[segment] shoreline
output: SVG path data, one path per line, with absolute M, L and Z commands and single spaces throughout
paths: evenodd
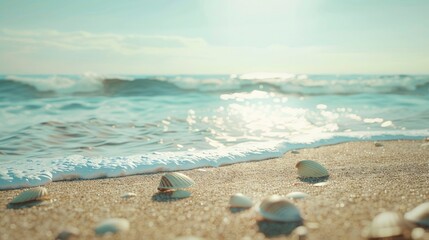
M 53 201 L 49 205 L 22 209 L 7 209 L 8 202 L 22 190 L 18 189 L 0 191 L 0 225 L 4 230 L 0 235 L 1 239 L 24 239 L 30 236 L 34 239 L 54 239 L 57 234 L 69 226 L 80 229 L 80 239 L 95 239 L 94 227 L 105 218 L 112 217 L 127 218 L 130 222 L 130 231 L 109 236 L 108 239 L 173 239 L 184 236 L 193 236 L 207 239 L 294 239 L 294 235 L 284 231 L 284 227 L 268 224 L 252 209 L 239 212 L 230 211 L 228 202 L 230 195 L 240 192 L 251 197 L 256 201 L 260 201 L 265 197 L 275 194 L 282 195 L 295 191 L 301 191 L 310 194 L 309 198 L 295 202 L 304 218 L 304 225 L 309 229 L 308 239 L 362 239 L 362 231 L 378 213 L 385 211 L 394 211 L 402 215 L 419 204 L 429 200 L 429 147 L 424 140 L 392 140 L 379 142 L 384 146 L 376 147 L 373 141 L 350 142 L 298 150 L 298 154 L 288 152 L 281 157 L 226 165 L 215 168 L 211 167 L 180 171 L 193 178 L 196 184 L 189 189 L 192 197 L 173 201 L 158 201 L 156 197 L 157 189 L 162 173 L 142 174 L 122 177 L 68 181 L 56 181 L 45 185 Z M 298 180 L 294 163 L 305 158 L 320 162 L 327 168 L 330 174 L 327 185 L 320 187 Z M 123 200 L 121 194 L 132 191 L 138 196 Z

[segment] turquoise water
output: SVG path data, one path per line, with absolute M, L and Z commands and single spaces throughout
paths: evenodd
M 73 75 L 44 75 L 0 76 L 0 183 L 0 189 L 39 185 L 49 182 L 69 178 L 94 178 L 104 176 L 110 177 L 167 170 L 178 170 L 206 166 L 217 166 L 229 163 L 261 159 L 278 156 L 291 149 L 356 140 L 413 139 L 429 136 L 429 76 L 397 75 L 301 75 L 270 73 L 254 73 L 241 75 L 161 76 L 104 76 L 95 74 Z

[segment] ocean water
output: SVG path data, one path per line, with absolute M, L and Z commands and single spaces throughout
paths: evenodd
M 217 166 L 238 162 L 265 159 L 280 156 L 290 150 L 349 141 L 401 139 L 418 139 L 429 135 L 429 76 L 403 75 L 298 75 L 282 73 L 251 73 L 239 75 L 111 76 L 93 74 L 73 75 L 0 75 L 0 189 L 16 188 L 40 185 L 63 179 L 111 177 L 153 172 L 181 170 L 207 166 Z

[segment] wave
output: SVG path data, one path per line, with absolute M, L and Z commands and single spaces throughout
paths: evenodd
M 327 134 L 317 141 L 289 143 L 282 141 L 248 142 L 228 147 L 190 152 L 154 152 L 147 154 L 112 157 L 91 157 L 79 155 L 73 155 L 57 159 L 29 159 L 21 162 L 17 162 L 12 165 L 7 163 L 0 163 L 0 189 L 9 189 L 38 186 L 57 181 L 76 179 L 93 179 L 107 177 L 117 177 L 140 174 L 144 174 L 168 171 L 175 171 L 186 170 L 204 167 L 216 167 L 241 162 L 262 160 L 281 156 L 288 151 L 297 149 L 315 147 L 352 141 L 373 140 L 414 139 L 419 139 L 428 134 L 428 130 L 418 130 L 405 132 L 393 132 L 389 134 L 378 132 L 359 132 L 333 135 Z
M 427 94 L 429 90 L 429 76 L 421 75 L 305 75 L 299 75 L 283 73 L 251 73 L 239 75 L 212 75 L 170 76 L 113 76 L 88 73 L 81 75 L 22 76 L 17 75 L 5 77 L 0 83 L 0 91 L 6 94 L 8 98 L 25 97 L 49 97 L 59 95 L 97 95 L 120 96 L 147 95 L 172 94 L 194 92 L 219 93 L 229 93 L 239 91 L 263 90 L 287 94 L 310 95 L 344 95 L 368 93 L 391 94 Z

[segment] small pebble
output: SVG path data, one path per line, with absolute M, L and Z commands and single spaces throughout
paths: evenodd
M 121 198 L 123 198 L 127 199 L 138 196 L 134 193 L 132 192 L 128 192 L 123 194 L 122 193 Z
M 375 142 L 374 145 L 377 147 L 382 147 L 383 145 L 383 144 L 379 142 Z
M 72 227 L 68 227 L 63 230 L 63 231 L 59 233 L 55 239 L 56 240 L 68 240 L 77 239 L 80 233 L 79 229 Z

